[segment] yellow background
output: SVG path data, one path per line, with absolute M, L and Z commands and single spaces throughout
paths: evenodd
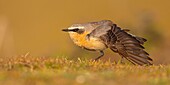
M 111 20 L 118 25 L 123 28 L 127 28 L 131 30 L 131 33 L 141 36 L 145 37 L 149 40 L 145 45 L 146 49 L 154 60 L 154 63 L 166 64 L 166 63 L 170 62 L 169 54 L 170 50 L 170 18 L 170 9 L 169 0 L 0 0 L 0 56 L 5 57 L 11 57 L 15 56 L 22 55 L 28 52 L 33 56 L 66 56 L 74 58 L 75 57 L 85 57 L 94 58 L 94 56 L 98 56 L 98 53 L 91 52 L 85 51 L 74 45 L 70 39 L 67 33 L 62 32 L 61 29 L 66 28 L 75 23 L 83 23 L 93 21 L 97 21 L 105 19 Z M 107 49 L 106 53 L 105 58 L 120 58 L 120 57 Z

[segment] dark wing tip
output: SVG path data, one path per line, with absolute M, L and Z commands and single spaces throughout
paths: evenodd
M 147 41 L 147 39 L 140 37 L 135 36 L 135 37 L 140 43 L 141 44 L 145 44 L 143 43 Z

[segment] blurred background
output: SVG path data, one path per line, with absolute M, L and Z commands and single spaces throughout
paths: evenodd
M 145 44 L 146 49 L 150 54 L 151 58 L 153 58 L 155 64 L 168 64 L 170 61 L 169 53 L 170 55 L 170 23 L 169 25 L 170 19 L 170 9 L 169 11 L 170 5 L 170 0 L 0 0 L 0 57 L 14 57 L 19 55 L 23 55 L 29 52 L 31 56 L 47 56 L 52 57 L 63 56 L 67 56 L 72 59 L 76 59 L 77 57 L 81 57 L 94 58 L 99 55 L 99 53 L 86 51 L 74 45 L 70 39 L 68 34 L 61 31 L 61 29 L 66 28 L 75 23 L 82 23 L 94 21 L 99 21 L 105 19 L 111 20 L 115 23 L 122 28 L 127 28 L 131 30 L 130 32 L 137 35 L 144 37 L 149 40 Z M 114 53 L 109 50 L 106 50 L 106 55 L 101 59 L 106 60 L 111 57 L 113 60 L 117 60 L 121 57 Z

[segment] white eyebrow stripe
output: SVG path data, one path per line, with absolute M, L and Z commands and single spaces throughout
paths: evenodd
M 83 26 L 80 26 L 76 27 L 70 27 L 67 29 L 73 29 L 77 28 L 81 29 L 85 28 Z

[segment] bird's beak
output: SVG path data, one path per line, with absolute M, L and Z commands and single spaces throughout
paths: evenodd
M 71 29 L 62 29 L 62 31 L 69 32 L 70 31 L 74 31 Z

